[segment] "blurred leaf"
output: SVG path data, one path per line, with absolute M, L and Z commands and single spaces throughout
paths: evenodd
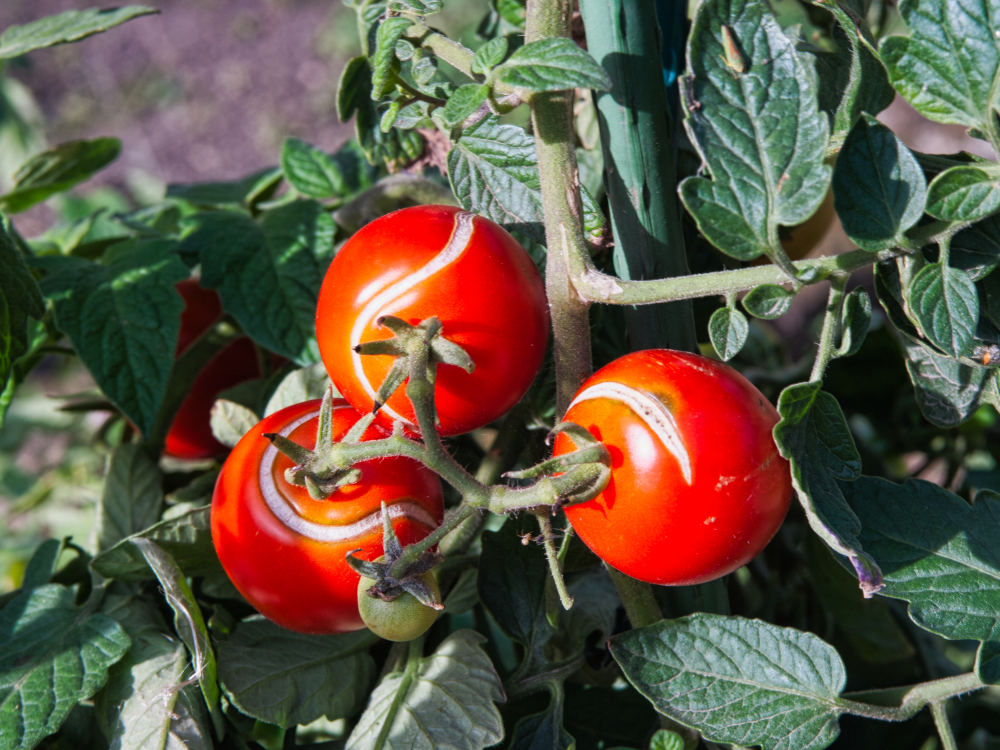
M 54 574 L 59 557 L 65 547 L 65 541 L 58 539 L 47 539 L 40 544 L 33 553 L 25 569 L 20 587 L 25 590 L 48 584 Z
M 371 694 L 368 705 L 347 741 L 346 750 L 381 750 L 388 747 L 398 750 L 416 750 L 427 747 L 447 747 L 453 750 L 482 750 L 500 741 L 503 736 L 503 724 L 495 703 L 505 700 L 501 682 L 481 645 L 485 638 L 474 631 L 460 630 L 446 637 L 431 656 L 419 659 L 414 671 L 392 672 L 386 675 Z
M 961 166 L 948 169 L 938 175 L 930 184 L 927 202 L 927 212 L 936 218 L 952 221 L 978 221 L 1000 210 L 1000 165 L 991 164 L 979 166 Z
M 846 501 L 836 480 L 853 480 L 860 476 L 861 460 L 845 418 L 835 397 L 821 390 L 822 381 L 791 385 L 782 391 L 777 407 L 782 419 L 774 428 L 774 437 L 782 456 L 790 461 L 793 485 L 812 529 L 831 548 L 850 559 L 859 577 L 859 585 L 867 597 L 881 589 L 881 574 L 878 567 L 864 551 L 858 536 L 861 530 L 861 523 Z
M 985 492 L 972 504 L 929 482 L 911 478 L 901 485 L 876 477 L 865 477 L 843 486 L 846 498 L 863 522 L 861 538 L 866 548 L 880 564 L 885 575 L 884 595 L 907 601 L 910 618 L 925 629 L 951 639 L 972 639 L 997 643 L 1000 639 L 1000 608 L 996 605 L 1000 594 L 1000 569 L 995 552 L 1000 544 L 1000 498 Z M 981 679 L 993 685 L 1000 681 L 1000 660 L 993 661 L 985 667 L 978 659 L 976 669 Z
M 465 84 L 457 89 L 448 100 L 442 114 L 445 123 L 452 127 L 459 125 L 467 117 L 477 111 L 482 103 L 486 101 L 490 91 L 490 87 L 486 85 L 472 84 Z
M 74 606 L 73 589 L 53 584 L 27 590 L 0 610 L 0 732 L 5 748 L 32 748 L 43 738 L 55 732 L 76 704 L 93 696 L 107 681 L 109 668 L 126 654 L 130 644 L 128 636 L 116 622 L 107 616 Z
M 735 308 L 724 307 L 715 311 L 709 320 L 708 329 L 711 342 L 716 352 L 723 361 L 728 361 L 739 353 L 746 341 L 749 330 L 749 324 L 745 316 Z
M 8 27 L 0 37 L 0 60 L 14 58 L 37 49 L 78 41 L 90 36 L 100 33 L 139 16 L 160 13 L 158 9 L 142 6 L 125 6 L 119 8 L 72 10 L 55 15 L 48 16 L 27 24 Z
M 239 180 L 224 182 L 210 182 L 186 184 L 174 184 L 167 186 L 166 197 L 183 200 L 197 206 L 212 207 L 221 207 L 250 204 L 260 197 L 275 190 L 282 178 L 282 169 L 275 167 L 270 167 L 255 172 Z
M 99 138 L 90 141 L 80 140 L 64 143 L 33 157 L 18 169 L 14 176 L 15 187 L 7 194 L 0 197 L 0 208 L 10 213 L 18 213 L 55 194 L 64 191 L 89 178 L 115 160 L 121 151 L 121 142 L 115 138 Z
M 525 28 L 526 20 L 526 0 L 494 0 L 494 4 L 500 16 L 508 23 L 522 30 Z
M 388 9 L 394 12 L 407 12 L 422 16 L 425 16 L 440 12 L 443 7 L 443 0 L 389 0 Z
M 973 338 L 979 316 L 979 303 L 975 284 L 965 272 L 940 263 L 930 263 L 920 270 L 909 287 L 909 299 L 911 308 L 927 338 L 943 350 L 957 357 L 963 355 L 969 347 Z
M 684 739 L 678 734 L 674 732 L 660 729 L 652 737 L 649 744 L 649 750 L 685 750 L 685 746 Z
M 449 614 L 461 614 L 468 611 L 479 602 L 477 583 L 478 570 L 474 568 L 469 568 L 462 571 L 461 575 L 452 587 L 444 601 L 445 612 Z
M 747 311 L 755 317 L 767 320 L 777 319 L 787 313 L 791 306 L 795 293 L 775 284 L 762 284 L 750 291 L 743 299 L 742 304 Z
M 569 38 L 557 37 L 537 40 L 519 47 L 507 61 L 492 73 L 496 79 L 514 88 L 530 92 L 556 91 L 577 88 L 605 91 L 611 89 L 611 82 L 603 68 L 585 51 Z
M 587 686 L 568 681 L 565 685 L 566 698 L 563 721 L 567 731 L 576 739 L 578 750 L 601 750 L 615 746 L 637 748 L 645 747 L 651 732 L 659 727 L 658 714 L 650 702 L 630 685 L 624 689 L 604 688 L 591 685 Z
M 981 367 L 973 367 L 936 353 L 914 341 L 904 339 L 904 350 L 907 370 L 913 383 L 916 399 L 921 412 L 928 421 L 941 427 L 955 427 L 970 417 L 979 406 L 983 388 L 992 371 Z
M 308 400 L 321 399 L 328 388 L 332 385 L 324 365 L 320 363 L 293 371 L 282 380 L 268 402 L 263 416 L 268 416 L 286 407 L 298 404 Z M 334 388 L 334 397 L 340 396 Z
M 219 675 L 228 697 L 240 711 L 262 721 L 284 727 L 306 724 L 324 715 L 333 720 L 351 716 L 363 705 L 375 675 L 375 665 L 367 650 L 378 639 L 366 630 L 338 635 L 317 636 L 292 632 L 260 617 L 238 623 L 234 633 L 219 646 Z
M 918 221 L 923 213 L 926 196 L 926 179 L 915 157 L 892 131 L 868 115 L 859 119 L 848 135 L 835 165 L 833 177 L 834 205 L 846 233 L 861 248 L 872 252 L 906 243 L 904 233 Z
M 625 632 L 611 639 L 611 650 L 627 678 L 660 712 L 682 724 L 698 729 L 707 740 L 745 745 L 759 745 L 765 750 L 781 748 L 824 748 L 839 735 L 839 695 L 847 681 L 844 666 L 836 651 L 813 634 L 775 626 L 761 621 L 704 614 L 697 614 Z
M 831 171 L 823 162 L 829 134 L 828 118 L 818 109 L 813 58 L 796 52 L 794 42 L 783 33 L 766 3 L 743 0 L 721 0 L 698 5 L 688 44 L 688 71 L 679 81 L 688 107 L 684 125 L 712 177 L 687 177 L 680 185 L 681 198 L 709 242 L 731 256 L 747 261 L 777 249 L 777 225 L 796 226 L 811 216 L 825 197 Z M 730 33 L 747 68 L 742 73 L 727 66 L 723 27 Z
M 116 244 L 100 265 L 75 257 L 49 256 L 34 259 L 32 263 L 49 271 L 41 284 L 42 292 L 54 302 L 57 327 L 70 338 L 74 348 L 105 395 L 146 435 L 151 430 L 168 382 L 180 329 L 180 315 L 185 304 L 173 285 L 189 276 L 189 271 L 176 254 L 177 243 L 171 240 L 132 240 Z
M 843 357 L 852 356 L 859 351 L 867 335 L 871 323 L 872 315 L 871 301 L 865 288 L 859 286 L 846 296 L 841 313 L 840 327 L 841 331 L 841 341 L 835 353 L 836 357 Z
M 500 64 L 503 60 L 507 53 L 509 45 L 507 37 L 500 36 L 491 40 L 476 50 L 471 66 L 472 73 L 485 75 L 494 67 Z
M 219 291 L 225 310 L 234 316 L 246 333 L 263 346 L 301 364 L 310 364 L 319 360 L 315 336 L 315 310 L 319 289 L 333 253 L 333 240 L 336 227 L 330 215 L 315 201 L 300 200 L 272 209 L 265 214 L 260 224 L 245 216 L 229 212 L 201 213 L 191 219 L 195 229 L 182 240 L 181 252 L 196 254 L 202 265 L 201 285 Z
M 230 448 L 234 447 L 245 434 L 260 421 L 259 416 L 246 406 L 224 399 L 217 399 L 211 409 L 210 423 L 213 435 L 222 444 Z
M 560 622 L 572 641 L 581 647 L 594 632 L 600 632 L 603 640 L 610 637 L 614 631 L 620 600 L 617 591 L 606 569 L 602 565 L 582 571 L 574 576 L 568 581 L 568 589 L 575 605 L 569 610 L 560 610 Z
M 161 474 L 158 466 L 138 444 L 124 444 L 115 448 L 108 458 L 98 507 L 96 532 L 99 552 L 107 550 L 122 540 L 148 528 L 158 521 L 164 496 L 161 486 Z
M 3 224 L 0 224 L 0 389 L 6 384 L 14 361 L 26 353 L 30 345 L 28 318 L 41 319 L 45 312 L 44 302 L 37 283 L 29 271 L 20 252 Z

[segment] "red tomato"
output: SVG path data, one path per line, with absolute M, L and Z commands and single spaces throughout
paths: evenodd
M 164 453 L 180 459 L 199 459 L 225 456 L 229 449 L 213 437 L 210 424 L 211 408 L 220 392 L 262 375 L 256 348 L 250 338 L 244 336 L 233 341 L 220 351 L 196 377 L 189 393 L 178 410 L 167 436 Z M 218 294 L 214 291 L 202 288 L 195 279 L 188 279 L 176 285 L 185 302 L 185 308 L 181 316 L 181 329 L 175 356 L 180 356 L 221 317 L 223 311 Z
M 320 293 L 317 312 L 317 337 L 324 364 L 341 394 L 359 411 L 370 412 L 378 389 L 393 363 L 393 357 L 362 355 L 352 351 L 357 344 L 391 337 L 391 333 L 375 323 L 381 316 L 392 315 L 414 324 L 435 315 L 443 322 L 442 335 L 464 348 L 476 364 L 472 375 L 455 366 L 439 365 L 435 395 L 441 435 L 455 435 L 478 428 L 505 414 L 524 395 L 541 366 L 548 339 L 549 315 L 541 277 L 527 253 L 503 228 L 488 220 L 449 206 L 420 206 L 395 211 L 366 225 L 347 242 L 330 265 Z M 388 428 L 396 418 L 414 430 L 416 418 L 402 386 L 380 411 L 379 423 Z
M 776 410 L 751 383 L 729 366 L 701 356 L 668 350 L 648 350 L 625 355 L 596 372 L 577 392 L 564 419 L 582 425 L 606 445 L 612 456 L 611 480 L 601 495 L 588 502 L 566 508 L 566 515 L 581 538 L 600 558 L 627 575 L 658 585 L 688 585 L 715 579 L 742 566 L 762 550 L 782 523 L 791 499 L 792 488 L 789 463 L 779 455 L 771 431 L 780 418 Z M 556 456 L 574 450 L 571 438 L 561 433 L 555 441 Z
M 364 627 L 358 610 L 357 593 L 360 577 L 346 564 L 346 554 L 360 548 L 356 556 L 371 561 L 383 555 L 381 503 L 386 501 L 395 532 L 403 545 L 421 540 L 442 522 L 443 498 L 438 476 L 410 458 L 395 457 L 357 463 L 361 476 L 359 483 L 341 488 L 325 501 L 312 500 L 304 488 L 288 483 L 283 476 L 293 462 L 278 451 L 263 434 L 277 432 L 312 450 L 315 445 L 320 400 L 290 406 L 263 419 L 240 440 L 225 462 L 214 491 L 211 516 L 212 537 L 218 556 L 234 585 L 257 610 L 280 626 L 303 633 L 324 634 L 347 632 Z M 338 441 L 360 417 L 345 400 L 334 400 L 333 437 Z M 377 429 L 371 428 L 364 434 L 365 441 L 383 436 Z

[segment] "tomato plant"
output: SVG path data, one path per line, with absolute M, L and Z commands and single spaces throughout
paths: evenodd
M 358 549 L 357 557 L 370 560 L 382 555 L 380 504 L 386 501 L 396 534 L 404 544 L 419 541 L 441 521 L 443 505 L 440 483 L 434 473 L 405 457 L 359 463 L 360 477 L 356 483 L 338 489 L 328 500 L 314 501 L 303 488 L 288 483 L 283 477 L 293 463 L 262 436 L 273 431 L 309 448 L 315 447 L 319 401 L 309 401 L 277 411 L 252 428 L 235 447 L 223 466 L 212 500 L 212 536 L 217 554 L 233 583 L 253 606 L 268 618 L 288 629 L 306 633 L 342 633 L 363 627 L 357 604 L 358 575 L 345 563 L 346 554 Z M 345 400 L 333 404 L 333 440 L 339 440 L 361 418 Z M 363 439 L 380 437 L 377 428 L 370 428 Z
M 358 605 L 361 617 L 365 625 L 376 634 L 385 639 L 398 642 L 411 640 L 423 634 L 434 622 L 438 614 L 434 609 L 423 604 L 408 592 L 403 592 L 396 600 L 388 601 L 369 595 L 367 590 L 376 582 L 372 579 L 362 576 L 357 587 Z M 433 572 L 425 572 L 421 577 L 425 583 L 429 587 L 439 596 L 440 592 Z
M 382 316 L 393 315 L 414 324 L 433 315 L 441 319 L 443 336 L 462 347 L 476 364 L 473 373 L 446 364 L 437 370 L 436 403 L 441 435 L 456 435 L 480 427 L 503 415 L 523 396 L 540 368 L 548 339 L 548 310 L 541 278 L 529 256 L 507 231 L 491 221 L 451 206 L 417 206 L 390 213 L 361 228 L 339 251 L 329 269 L 320 294 L 316 321 L 320 352 L 332 379 L 346 399 L 361 412 L 371 411 L 377 391 L 393 364 L 390 356 L 363 356 L 354 350 L 358 345 L 392 335 L 377 323 Z M 416 425 L 413 410 L 401 388 L 382 406 L 379 421 L 388 428 L 396 418 L 413 429 Z

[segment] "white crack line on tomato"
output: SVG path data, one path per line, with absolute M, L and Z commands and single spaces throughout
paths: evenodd
M 290 530 L 315 541 L 329 543 L 338 543 L 361 537 L 383 526 L 381 510 L 376 510 L 364 518 L 347 525 L 320 524 L 303 519 L 276 487 L 273 476 L 273 465 L 278 453 L 277 448 L 271 443 L 266 448 L 261 461 L 259 472 L 259 484 L 266 504 L 279 521 Z M 411 501 L 404 501 L 388 505 L 388 513 L 391 520 L 406 518 L 433 529 L 438 525 L 434 518 L 423 506 Z M 320 414 L 316 411 L 306 414 L 288 425 L 278 433 L 287 438 L 295 428 Z M 350 405 L 341 405 L 333 409 L 351 409 Z
M 576 396 L 570 404 L 567 412 L 575 405 L 583 401 L 605 398 L 623 403 L 635 413 L 659 439 L 668 452 L 677 459 L 687 484 L 691 486 L 692 478 L 691 459 L 673 416 L 663 403 L 649 394 L 617 382 L 602 382 L 586 388 Z
M 355 376 L 369 397 L 376 401 L 377 388 L 372 385 L 364 371 L 361 355 L 354 350 L 361 342 L 361 336 L 376 318 L 388 313 L 386 308 L 420 283 L 459 259 L 468 248 L 473 234 L 473 225 L 474 213 L 460 212 L 455 215 L 455 222 L 452 234 L 442 251 L 426 265 L 389 286 L 373 297 L 364 307 L 356 319 L 350 335 L 350 343 L 352 362 Z M 388 417 L 399 421 L 412 428 L 417 427 L 388 406 L 384 405 L 380 408 Z

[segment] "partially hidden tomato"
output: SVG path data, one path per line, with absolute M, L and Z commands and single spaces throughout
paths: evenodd
M 164 452 L 171 457 L 191 460 L 226 456 L 228 448 L 214 438 L 210 424 L 211 409 L 220 392 L 262 375 L 257 349 L 249 337 L 243 336 L 228 344 L 206 365 L 194 380 L 189 393 L 177 411 L 166 438 Z M 181 329 L 176 352 L 178 358 L 223 315 L 221 300 L 216 292 L 202 288 L 194 278 L 177 283 L 177 288 L 186 303 L 181 316 Z
M 611 479 L 601 495 L 585 503 L 565 508 L 576 534 L 601 558 L 618 570 L 640 580 L 663 585 L 688 585 L 712 580 L 741 567 L 761 551 L 777 531 L 789 507 L 792 491 L 789 463 L 779 455 L 771 433 L 780 416 L 763 395 L 739 373 L 725 364 L 697 355 L 669 350 L 646 350 L 625 355 L 596 372 L 577 392 L 564 418 L 585 427 L 609 449 L 612 458 Z M 554 443 L 556 456 L 575 449 L 569 436 L 560 434 Z
M 439 365 L 435 392 L 440 434 L 453 435 L 476 429 L 503 415 L 524 395 L 538 371 L 547 346 L 549 318 L 543 282 L 529 255 L 503 228 L 489 220 L 450 206 L 417 206 L 388 214 L 363 227 L 340 249 L 329 268 L 319 296 L 316 327 L 320 353 L 331 378 L 342 395 L 359 411 L 371 412 L 377 391 L 393 363 L 391 356 L 360 355 L 353 350 L 357 345 L 393 335 L 376 323 L 383 316 L 392 315 L 413 324 L 435 315 L 443 322 L 442 335 L 464 348 L 476 364 L 473 374 L 451 365 Z M 416 418 L 403 388 L 399 388 L 380 411 L 379 422 L 388 428 L 395 419 L 414 430 Z
M 364 627 L 357 604 L 358 574 L 347 565 L 346 555 L 355 549 L 359 558 L 372 561 L 383 554 L 381 504 L 385 501 L 395 532 L 403 546 L 421 540 L 442 522 L 443 498 L 439 477 L 414 460 L 400 457 L 365 461 L 355 465 L 361 474 L 358 483 L 340 488 L 326 500 L 312 500 L 304 487 L 292 485 L 283 476 L 293 462 L 278 451 L 263 434 L 278 433 L 312 450 L 315 446 L 320 400 L 293 405 L 264 418 L 241 439 L 228 457 L 219 476 L 212 501 L 211 522 L 213 541 L 220 560 L 236 588 L 260 613 L 282 626 L 302 633 L 325 634 L 347 632 Z M 361 416 L 346 402 L 337 398 L 333 405 L 333 438 L 338 441 Z M 370 427 L 362 439 L 382 438 L 381 431 Z
M 404 591 L 398 598 L 392 601 L 387 601 L 368 595 L 367 590 L 376 583 L 373 579 L 361 577 L 357 591 L 360 614 L 367 627 L 378 636 L 385 639 L 399 642 L 412 640 L 426 631 L 436 620 L 438 612 L 422 603 L 410 593 Z M 420 575 L 423 580 L 440 599 L 440 590 L 433 572 L 429 571 Z

